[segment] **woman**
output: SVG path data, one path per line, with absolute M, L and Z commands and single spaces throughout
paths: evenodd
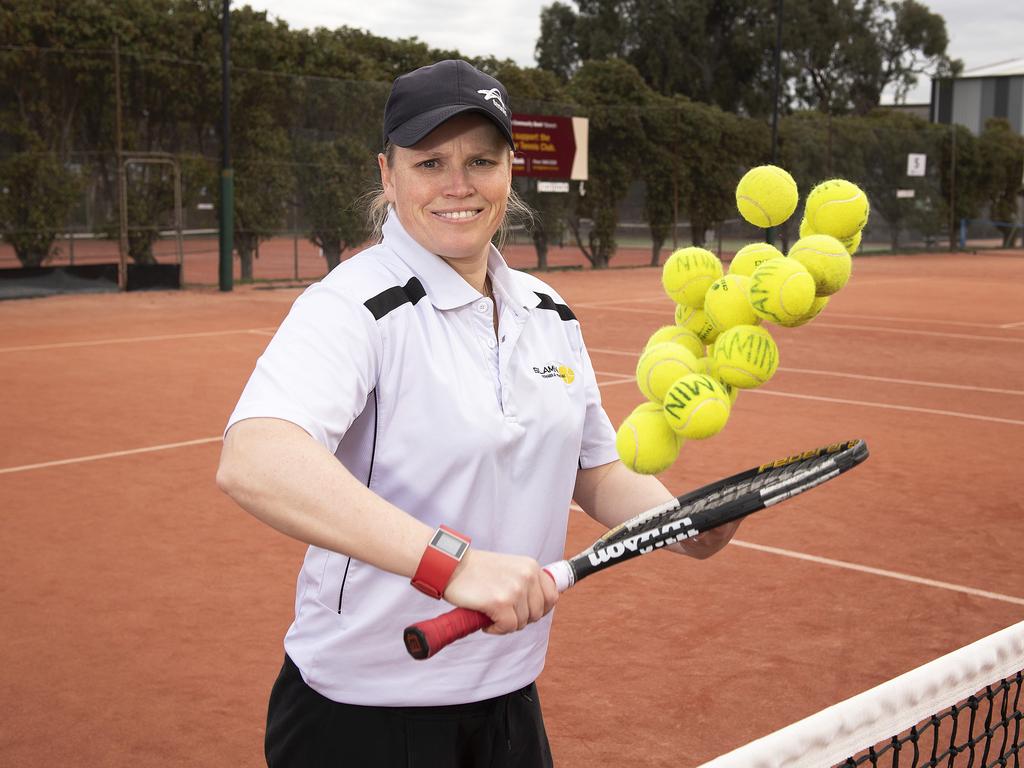
M 286 659 L 269 701 L 266 753 L 269 766 L 549 766 L 551 758 L 534 683 L 543 666 L 552 609 L 559 596 L 540 565 L 562 558 L 570 499 L 608 527 L 672 496 L 655 478 L 632 475 L 616 459 L 613 429 L 605 413 L 577 320 L 559 296 L 538 278 L 509 270 L 492 241 L 516 201 L 511 190 L 513 142 L 507 95 L 502 84 L 462 61 L 444 61 L 400 77 L 394 83 L 384 114 L 384 152 L 378 156 L 382 186 L 375 210 L 384 215 L 380 243 L 349 259 L 299 298 L 260 359 L 229 422 L 217 477 L 219 486 L 249 512 L 275 528 L 310 545 L 298 580 L 295 618 L 285 638 Z M 484 611 L 494 622 L 488 633 L 468 637 L 427 662 L 413 661 L 403 649 L 403 627 L 447 609 L 446 603 Z M 733 527 L 677 547 L 693 556 L 706 557 L 726 545 Z

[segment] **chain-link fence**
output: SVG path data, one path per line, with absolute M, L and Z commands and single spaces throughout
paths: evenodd
M 123 220 L 125 250 L 132 263 L 181 263 L 186 284 L 216 284 L 220 157 L 220 64 L 129 54 L 113 50 L 66 51 L 0 48 L 2 79 L 11 94 L 0 139 L 0 267 L 115 262 L 120 256 Z M 232 160 L 234 169 L 236 274 L 240 279 L 306 281 L 317 278 L 364 243 L 368 235 L 359 207 L 360 200 L 376 183 L 376 155 L 381 145 L 380 125 L 388 83 L 290 75 L 239 67 L 232 72 Z M 779 134 L 779 163 L 794 175 L 803 194 L 823 178 L 845 177 L 864 187 L 873 206 L 863 238 L 862 251 L 947 248 L 951 241 L 967 247 L 998 246 L 1019 238 L 1020 206 L 993 222 L 990 203 L 980 191 L 987 173 L 982 142 L 968 133 L 893 112 L 859 118 L 801 114 L 783 117 Z M 613 266 L 652 263 L 674 248 L 696 242 L 727 255 L 765 234 L 723 210 L 717 222 L 691 227 L 686 196 L 675 201 L 671 225 L 654 238 L 647 217 L 652 193 L 640 168 L 615 204 Z M 569 194 L 536 195 L 525 178 L 515 183 L 542 213 L 538 218 L 550 256 L 546 266 L 588 266 L 585 252 L 596 214 L 583 204 L 600 163 L 591 162 L 592 181 L 573 185 Z M 509 244 L 510 261 L 523 268 L 537 265 L 538 233 L 517 227 Z M 513 109 L 530 114 L 594 114 L 598 109 L 514 98 Z M 765 162 L 765 146 L 751 147 L 749 159 L 723 155 L 736 182 L 746 166 Z M 795 240 L 801 209 L 775 236 L 784 244 Z M 908 176 L 908 156 L 923 156 L 923 175 Z M 696 147 L 697 153 L 713 156 L 726 150 L 713 145 Z M 693 197 L 701 194 L 700 179 L 690 179 Z M 641 151 L 639 163 L 663 161 Z M 592 120 L 592 131 L 601 130 L 601 120 Z M 635 143 L 653 140 L 637 134 Z

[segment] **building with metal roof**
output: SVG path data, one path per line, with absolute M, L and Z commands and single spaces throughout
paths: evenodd
M 992 117 L 1005 117 L 1017 133 L 1024 134 L 1024 57 L 966 70 L 956 78 L 932 79 L 931 122 L 947 124 L 954 123 L 965 126 L 977 135 L 982 132 L 986 120 Z

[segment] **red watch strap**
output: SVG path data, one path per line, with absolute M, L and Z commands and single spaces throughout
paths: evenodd
M 442 524 L 437 530 L 423 553 L 416 572 L 411 581 L 412 585 L 422 592 L 436 599 L 441 598 L 454 572 L 469 546 L 471 540 L 466 536 Z M 453 537 L 463 544 L 458 550 L 457 554 L 441 548 L 435 543 L 441 538 L 446 538 L 449 542 Z

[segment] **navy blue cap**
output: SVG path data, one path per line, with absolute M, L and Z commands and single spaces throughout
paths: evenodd
M 507 92 L 499 81 L 462 60 L 444 60 L 398 77 L 394 82 L 385 108 L 383 136 L 385 145 L 390 143 L 403 147 L 413 146 L 445 121 L 457 115 L 469 112 L 480 113 L 491 119 L 499 129 L 511 148 L 515 150 Z

